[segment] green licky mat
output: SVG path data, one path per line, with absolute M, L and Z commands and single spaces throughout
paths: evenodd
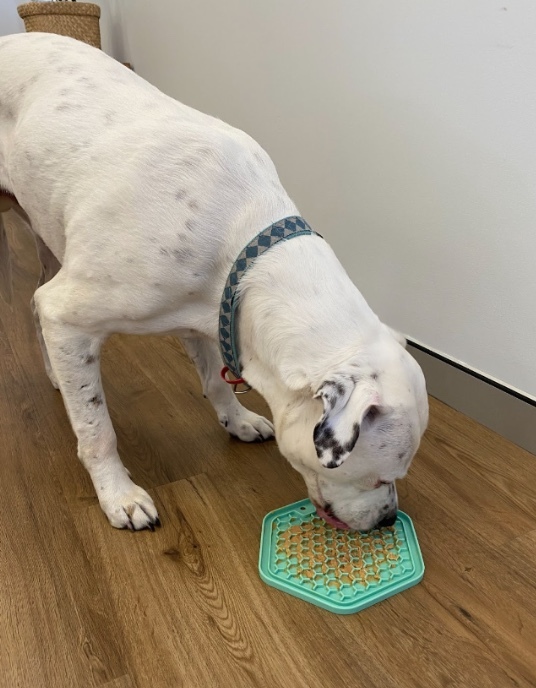
M 395 523 L 392 527 L 365 532 L 338 530 L 317 516 L 314 505 L 306 499 L 268 513 L 263 520 L 259 561 L 259 570 L 262 580 L 272 586 L 330 611 L 341 614 L 354 613 L 404 590 L 420 582 L 424 574 L 424 564 L 412 520 L 400 510 Z

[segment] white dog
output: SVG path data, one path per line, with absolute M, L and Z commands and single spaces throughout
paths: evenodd
M 223 288 L 239 252 L 264 229 L 282 219 L 299 216 L 266 152 L 245 133 L 178 103 L 99 50 L 65 37 L 34 33 L 0 38 L 0 189 L 28 219 L 35 234 L 44 270 L 33 302 L 37 328 L 48 376 L 61 391 L 78 443 L 78 455 L 89 472 L 102 508 L 113 526 L 138 530 L 159 524 L 156 508 L 146 491 L 132 482 L 118 455 L 115 436 L 101 386 L 99 356 L 102 343 L 110 333 L 174 333 L 181 338 L 198 369 L 205 391 L 226 431 L 245 441 L 265 440 L 273 436 L 273 424 L 240 406 L 230 386 L 220 378 L 219 311 Z M 427 394 L 421 369 L 405 349 L 403 340 L 377 319 L 323 238 L 313 234 L 278 243 L 257 259 L 240 282 L 238 350 L 243 378 L 264 396 L 271 407 L 279 449 L 304 478 L 310 495 L 322 515 L 341 527 L 365 529 L 394 522 L 397 506 L 395 480 L 405 475 L 428 422 Z

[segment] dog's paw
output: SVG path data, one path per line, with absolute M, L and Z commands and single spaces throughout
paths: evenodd
M 152 499 L 146 491 L 129 480 L 122 488 L 116 489 L 112 495 L 100 499 L 101 506 L 106 514 L 111 525 L 116 528 L 136 531 L 146 529 L 154 530 L 156 526 L 161 526 L 157 511 Z
M 219 418 L 220 424 L 227 430 L 230 435 L 239 439 L 245 442 L 262 442 L 274 438 L 274 428 L 272 423 L 263 417 L 240 406 L 240 410 L 235 414 L 222 414 Z

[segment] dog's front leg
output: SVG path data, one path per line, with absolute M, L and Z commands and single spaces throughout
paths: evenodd
M 217 414 L 220 424 L 233 436 L 247 442 L 255 442 L 264 441 L 274 437 L 274 429 L 272 423 L 263 417 L 248 410 L 239 403 L 230 385 L 224 382 L 220 376 L 222 364 L 217 345 L 209 339 L 199 338 L 191 338 L 183 340 L 186 350 L 196 366 L 202 383 L 204 394 L 211 402 Z
M 135 530 L 152 529 L 159 524 L 157 511 L 149 494 L 133 482 L 118 456 L 115 434 L 107 408 L 101 383 L 99 354 L 104 337 L 95 335 L 64 321 L 58 314 L 57 302 L 52 299 L 46 285 L 37 290 L 34 299 L 52 369 L 59 385 L 70 420 L 78 441 L 78 455 L 91 476 L 100 504 L 113 527 Z

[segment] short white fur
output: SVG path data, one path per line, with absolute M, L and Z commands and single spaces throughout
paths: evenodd
M 68 38 L 36 33 L 0 38 L 0 188 L 14 195 L 30 223 L 46 267 L 34 298 L 35 323 L 51 383 L 60 388 L 78 444 L 78 454 L 91 476 L 100 503 L 113 527 L 139 529 L 158 524 L 156 508 L 148 493 L 134 483 L 120 460 L 100 378 L 99 354 L 102 344 L 111 333 L 173 333 L 181 338 L 198 369 L 204 389 L 226 431 L 246 441 L 269 439 L 273 432 L 272 423 L 243 408 L 219 376 L 218 313 L 223 285 L 238 253 L 259 231 L 285 216 L 300 214 L 282 186 L 267 152 L 245 133 L 173 100 L 100 51 Z M 326 241 L 316 237 L 301 237 L 279 244 L 261 257 L 249 271 L 240 286 L 239 339 L 244 376 L 267 400 L 273 413 L 276 437 L 281 451 L 305 479 L 311 498 L 354 528 L 370 528 L 396 510 L 395 480 L 405 475 L 427 424 L 428 410 L 423 372 L 400 343 L 401 338 L 381 323 L 347 275 Z M 344 387 L 345 403 L 333 401 L 338 413 L 330 413 L 326 382 L 336 391 Z M 328 430 L 315 445 L 314 432 L 322 417 Z M 358 425 L 360 434 L 349 451 L 336 448 L 352 444 L 347 434 Z M 335 455 L 341 462 L 337 468 L 324 467 Z

